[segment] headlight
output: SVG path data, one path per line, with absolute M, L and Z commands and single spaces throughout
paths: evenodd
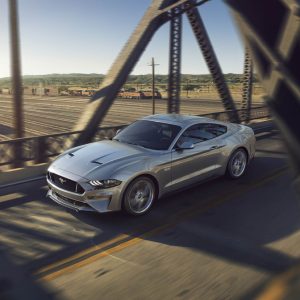
M 102 189 L 109 188 L 120 185 L 121 183 L 121 181 L 114 179 L 108 179 L 106 180 L 95 180 L 89 181 L 89 185 L 90 184 L 95 187 L 100 188 L 104 188 Z

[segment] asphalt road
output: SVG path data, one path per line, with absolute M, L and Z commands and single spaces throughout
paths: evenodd
M 158 201 L 148 215 L 138 218 L 129 217 L 120 213 L 101 214 L 85 213 L 76 213 L 65 209 L 45 198 L 46 189 L 44 180 L 15 186 L 0 190 L 0 243 L 14 262 L 22 266 L 22 270 L 34 275 L 40 284 L 52 290 L 58 298 L 66 299 L 243 299 L 248 296 L 273 276 L 285 271 L 297 262 L 300 254 L 300 209 L 296 195 L 291 187 L 292 177 L 287 165 L 286 154 L 279 135 L 275 132 L 269 132 L 258 137 L 256 158 L 251 163 L 244 177 L 236 181 L 220 178 L 175 194 Z

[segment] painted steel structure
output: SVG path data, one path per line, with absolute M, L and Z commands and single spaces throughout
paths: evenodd
M 21 72 L 20 59 L 19 32 L 18 19 L 17 0 L 9 0 L 10 24 L 11 53 L 11 57 L 12 81 L 12 90 L 14 102 L 14 116 L 15 138 L 22 138 L 24 134 L 24 127 L 23 104 L 22 89 Z M 17 167 L 21 165 L 22 155 L 21 146 L 17 144 L 14 148 L 14 166 Z
M 180 104 L 179 100 L 180 96 L 181 67 L 181 62 L 182 40 L 182 15 L 171 18 L 170 25 L 170 41 L 169 64 L 169 68 L 168 91 L 168 112 L 179 113 L 180 109 Z M 175 8 L 171 11 L 171 15 L 175 16 L 179 8 Z
M 82 116 L 73 131 L 81 132 L 73 144 L 78 145 L 91 141 L 96 133 L 97 129 L 127 78 L 154 34 L 166 22 L 170 21 L 170 51 L 168 93 L 169 94 L 168 105 L 168 113 L 179 113 L 180 109 L 180 81 L 181 59 L 182 27 L 182 14 L 186 13 L 213 78 L 225 108 L 228 112 L 230 122 L 239 122 L 239 117 L 236 111 L 236 108 L 231 96 L 207 33 L 200 15 L 196 7 L 207 2 L 209 0 L 153 0 L 150 6 L 137 27 L 131 36 L 109 71 L 98 92 L 93 95 Z M 10 4 L 11 35 L 12 39 L 13 83 L 14 89 L 16 129 L 17 137 L 22 137 L 23 128 L 22 99 L 22 93 L 20 81 L 21 75 L 20 65 L 19 44 L 17 17 L 17 0 L 12 0 Z M 17 143 L 15 146 L 15 166 L 22 166 L 22 146 Z
M 278 126 L 282 133 L 291 156 L 298 176 L 296 183 L 300 192 L 300 85 L 300 62 L 299 58 L 300 48 L 300 3 L 296 0 L 267 0 L 263 1 L 257 0 L 246 1 L 234 0 L 228 0 L 226 1 L 231 8 L 235 18 L 243 36 L 245 42 L 251 53 L 259 78 L 263 85 L 268 95 L 266 101 L 269 106 Z
M 194 18 L 192 27 L 197 35 L 199 43 L 206 46 L 207 50 L 204 54 L 209 67 L 213 72 L 213 76 L 214 80 L 217 85 L 226 110 L 229 110 L 230 121 L 235 122 L 239 121 L 238 116 L 235 112 L 235 105 L 230 95 L 220 68 L 217 62 L 215 54 L 208 54 L 214 51 L 205 32 L 204 26 L 196 7 L 207 2 L 208 0 L 199 1 L 195 0 L 153 0 L 153 1 L 135 30 L 115 61 L 102 84 L 99 91 L 94 95 L 74 130 L 81 130 L 84 132 L 79 136 L 74 145 L 79 145 L 90 141 L 95 133 L 97 127 L 101 122 L 116 97 L 118 91 L 122 87 L 131 71 L 137 62 L 156 31 L 166 22 L 171 21 L 170 57 L 170 76 L 168 89 L 170 98 L 168 108 L 168 112 L 173 113 L 179 112 L 179 89 L 181 54 L 181 14 L 192 11 Z M 199 36 L 200 30 L 203 34 Z
M 242 117 L 236 113 L 236 107 L 232 99 L 210 42 L 199 12 L 196 7 L 207 2 L 209 0 L 153 0 L 149 8 L 112 66 L 101 86 L 100 90 L 95 93 L 78 123 L 74 129 L 80 133 L 73 144 L 78 145 L 92 140 L 97 131 L 98 127 L 114 100 L 118 92 L 154 34 L 165 23 L 171 21 L 170 46 L 170 73 L 169 88 L 170 98 L 168 108 L 169 112 L 179 112 L 179 86 L 181 54 L 181 15 L 186 13 L 213 78 L 222 101 L 231 121 L 248 120 L 247 116 L 251 109 L 251 89 L 252 67 L 250 56 L 253 60 L 260 80 L 268 95 L 266 100 L 269 105 L 278 124 L 284 135 L 295 165 L 300 172 L 300 125 L 300 90 L 299 55 L 300 45 L 299 0 L 253 0 L 249 1 L 231 0 L 226 1 L 231 8 L 239 26 L 249 52 L 246 52 L 245 65 L 245 72 L 242 109 L 247 115 Z M 23 132 L 22 93 L 20 86 L 21 71 L 20 66 L 19 39 L 17 17 L 17 0 L 10 0 L 10 20 L 12 48 L 12 69 L 15 106 L 15 126 L 17 137 L 21 137 Z M 15 166 L 20 165 L 23 150 L 21 145 L 16 142 L 14 154 Z
M 296 171 L 300 174 L 300 71 L 299 65 L 300 41 L 300 6 L 298 0 L 225 0 L 232 10 L 254 63 L 260 80 L 268 95 L 266 100 L 284 137 L 293 161 Z M 148 10 L 122 51 L 109 72 L 100 89 L 92 99 L 83 116 L 76 127 L 79 131 L 74 133 L 75 144 L 84 143 L 93 139 L 98 131 L 98 127 L 122 85 L 154 34 L 161 25 L 171 20 L 173 26 L 182 14 L 186 12 L 209 67 L 211 71 L 225 107 L 229 112 L 230 119 L 245 120 L 245 111 L 251 115 L 251 86 L 252 66 L 247 53 L 245 63 L 245 82 L 243 94 L 243 109 L 242 114 L 235 111 L 234 103 L 226 89 L 226 84 L 222 78 L 222 73 L 220 69 L 213 67 L 216 62 L 213 51 L 209 46 L 208 36 L 203 39 L 204 29 L 199 13 L 194 7 L 208 1 L 184 0 L 171 1 L 167 0 L 153 0 Z M 15 127 L 17 137 L 22 137 L 23 127 L 21 79 L 16 0 L 9 0 L 10 8 L 10 19 L 12 54 L 12 70 L 15 111 L 16 120 Z M 63 147 L 66 136 L 62 136 L 58 143 L 56 136 L 50 136 L 31 139 L 18 139 L 2 142 L 2 153 L 12 156 L 6 161 L 18 165 L 25 161 L 25 149 L 34 150 L 36 162 L 45 161 L 47 157 L 49 144 L 53 147 L 56 142 Z M 168 86 L 175 92 L 170 99 L 169 112 L 179 112 L 179 104 L 178 87 L 176 81 L 180 75 L 180 60 L 173 62 L 180 57 L 175 55 L 170 63 L 174 64 L 174 75 Z M 171 43 L 175 42 L 174 31 L 171 30 Z M 300 188 L 300 175 L 296 181 Z M 180 36 L 176 36 L 178 43 Z M 10 148 L 8 152 L 4 147 Z M 69 137 L 72 133 L 66 133 Z M 32 154 L 30 150 L 27 154 Z M 176 51 L 180 50 L 177 46 Z
M 252 104 L 252 92 L 253 72 L 253 65 L 252 60 L 250 56 L 250 52 L 248 48 L 246 46 L 245 51 L 244 70 L 243 87 L 242 102 L 242 106 L 241 108 L 245 110 L 245 113 L 244 118 L 246 121 L 246 123 L 249 122 L 249 117 Z
M 229 115 L 231 122 L 240 122 L 239 118 L 236 112 L 236 107 L 230 93 L 223 74 L 219 63 L 216 56 L 203 22 L 199 12 L 197 8 L 192 8 L 187 11 L 187 16 L 201 50 L 205 59 L 208 68 L 211 74 L 216 87 L 225 109 L 228 110 Z

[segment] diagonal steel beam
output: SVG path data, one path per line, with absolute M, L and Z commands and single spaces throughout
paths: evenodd
M 204 57 L 209 70 L 211 74 L 216 87 L 223 104 L 228 113 L 230 121 L 239 123 L 240 121 L 238 114 L 236 111 L 236 107 L 231 95 L 220 66 L 207 32 L 199 12 L 197 8 L 192 8 L 187 11 L 187 16 L 194 33 Z M 190 2 L 193 3 L 193 1 Z
M 113 102 L 118 92 L 126 81 L 128 76 L 156 31 L 159 27 L 171 19 L 172 15 L 172 11 L 176 8 L 176 16 L 182 15 L 187 9 L 186 4 L 190 2 L 190 0 L 153 0 L 152 3 L 128 41 L 112 66 L 100 87 L 99 91 L 91 99 L 78 123 L 73 130 L 78 131 L 84 131 L 77 139 L 74 143 L 74 145 L 78 145 L 89 142 L 92 138 L 96 131 L 96 129 L 103 119 Z M 198 0 L 189 5 L 198 6 L 207 2 L 208 0 Z
M 161 14 L 158 18 L 159 10 L 169 3 L 169 0 L 154 0 L 148 9 L 137 27 L 122 50 L 109 71 L 101 85 L 100 89 L 90 101 L 74 130 L 84 130 L 84 132 L 80 134 L 74 144 L 78 145 L 89 142 L 94 135 L 99 125 L 116 97 L 118 92 L 126 81 L 128 76 L 139 59 L 150 40 L 159 27 L 167 21 Z

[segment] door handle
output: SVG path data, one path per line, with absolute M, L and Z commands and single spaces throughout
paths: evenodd
M 217 145 L 213 146 L 212 147 L 211 145 L 210 150 L 217 149 L 220 147 Z
M 220 148 L 225 147 L 225 145 L 213 145 L 215 146 L 211 146 L 209 150 L 219 149 Z

